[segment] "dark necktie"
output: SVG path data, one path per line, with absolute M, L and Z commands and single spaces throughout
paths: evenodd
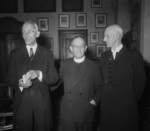
M 30 60 L 32 61 L 34 57 L 34 55 L 33 48 L 30 48 Z

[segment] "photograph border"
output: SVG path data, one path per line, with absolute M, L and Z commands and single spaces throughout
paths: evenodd
M 59 22 L 59 27 L 62 28 L 69 28 L 70 26 L 70 15 L 68 14 L 59 14 L 59 20 L 58 24 Z M 62 17 L 66 18 L 66 22 L 64 22 L 62 21 Z
M 86 27 L 87 25 L 87 14 L 85 13 L 76 13 L 76 27 Z M 83 16 L 84 18 L 82 23 L 80 23 L 80 21 L 79 17 L 80 17 Z
M 94 47 L 96 47 L 95 50 L 95 56 L 96 58 L 100 58 L 102 53 L 106 51 L 107 49 L 107 48 L 106 44 L 98 44 Z
M 99 32 L 90 32 L 90 42 L 93 43 L 98 43 L 99 41 Z M 95 39 L 93 39 L 93 35 L 95 35 Z
M 91 8 L 102 8 L 102 0 L 91 0 Z M 95 1 L 99 1 L 99 3 L 94 3 Z
M 107 13 L 96 13 L 95 16 L 95 27 L 97 28 L 101 28 L 102 26 L 102 28 L 107 26 Z M 103 17 L 103 19 L 102 23 L 99 22 L 99 17 Z
M 39 31 L 44 32 L 50 31 L 49 30 L 49 18 L 45 17 L 39 17 L 37 18 L 37 22 L 39 30 Z M 42 25 L 41 23 L 42 20 Z

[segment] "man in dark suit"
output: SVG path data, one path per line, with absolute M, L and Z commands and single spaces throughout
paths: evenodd
M 17 131 L 50 131 L 51 127 L 51 104 L 50 99 L 49 86 L 50 84 L 54 84 L 58 79 L 58 75 L 56 70 L 54 66 L 54 58 L 52 53 L 47 49 L 37 44 L 36 38 L 38 38 L 40 34 L 38 30 L 37 24 L 31 21 L 28 21 L 23 24 L 22 29 L 22 35 L 25 42 L 24 46 L 18 49 L 16 49 L 11 52 L 10 59 L 10 63 L 8 73 L 8 81 L 10 85 L 14 90 L 14 103 L 13 107 L 14 107 L 13 111 L 14 115 L 14 130 Z
M 100 97 L 99 92 L 100 94 L 100 90 L 101 84 L 102 84 L 100 71 L 96 63 L 84 56 L 87 46 L 83 38 L 79 36 L 76 36 L 72 41 L 70 47 L 70 49 L 73 54 L 73 58 L 72 58 L 62 61 L 60 69 L 60 77 L 64 84 L 64 95 L 61 102 L 61 106 L 60 115 L 62 127 L 63 131 L 92 131 L 92 123 L 94 118 L 95 106 L 99 103 Z
M 104 42 L 106 42 L 107 47 L 111 49 L 102 54 L 101 59 L 101 65 L 103 74 L 104 82 L 104 83 L 101 94 L 101 117 L 100 124 L 101 130 L 99 131 L 137 131 L 138 129 L 138 102 L 143 92 L 145 86 L 146 78 L 145 72 L 144 70 L 143 59 L 141 55 L 138 51 L 130 51 L 132 50 L 126 48 L 121 42 L 122 36 L 123 36 L 123 32 L 122 28 L 118 25 L 112 25 L 107 27 L 104 33 Z

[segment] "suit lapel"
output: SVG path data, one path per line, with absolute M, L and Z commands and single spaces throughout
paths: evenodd
M 115 60 L 117 61 L 123 58 L 126 54 L 125 51 L 126 53 L 126 47 L 122 46 L 124 47 L 116 54 L 116 59 Z
M 28 70 L 28 66 L 29 56 L 27 51 L 26 46 L 24 46 L 21 51 L 20 56 L 22 60 L 21 61 L 23 74 L 25 74 Z

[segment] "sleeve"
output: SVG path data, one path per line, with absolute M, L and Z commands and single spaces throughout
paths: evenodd
M 58 80 L 59 78 L 58 73 L 55 66 L 54 61 L 53 52 L 52 54 L 49 50 L 48 53 L 49 51 L 48 55 L 47 64 L 48 64 L 47 69 L 48 67 L 47 72 L 42 72 L 43 76 L 42 82 L 50 85 L 55 84 Z
M 134 82 L 134 84 L 133 82 L 134 86 L 135 94 L 138 101 L 139 101 L 140 98 L 143 92 L 146 85 L 146 73 L 144 67 L 144 63 L 142 55 L 138 52 L 133 52 L 132 56 L 133 66 L 134 80 L 133 78 Z
M 103 82 L 102 77 L 102 71 L 100 65 L 97 65 L 95 69 L 95 97 L 93 98 L 96 103 L 97 106 L 100 102 L 101 98 L 101 94 Z
M 18 87 L 18 82 L 16 72 L 17 74 L 16 69 L 16 62 L 15 55 L 15 51 L 12 51 L 10 54 L 9 58 L 9 62 L 8 66 L 9 64 L 8 68 L 7 77 L 7 82 L 10 86 L 11 87 L 14 89 L 17 89 Z

